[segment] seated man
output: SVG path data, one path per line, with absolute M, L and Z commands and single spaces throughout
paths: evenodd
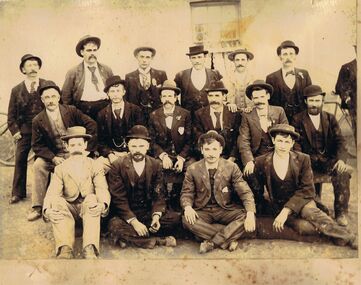
M 108 78 L 105 85 L 104 91 L 108 96 L 111 102 L 111 103 L 99 112 L 97 117 L 98 133 L 99 140 L 98 147 L 99 154 L 101 155 L 100 159 L 103 163 L 105 172 L 108 172 L 111 164 L 119 157 L 126 155 L 128 150 L 126 145 L 125 138 L 129 130 L 135 125 L 143 124 L 142 113 L 139 107 L 124 100 L 125 90 L 125 80 L 123 80 L 118 76 L 113 76 Z
M 111 239 L 114 245 L 119 241 L 121 246 L 125 246 L 128 243 L 139 247 L 152 249 L 157 245 L 176 246 L 176 239 L 172 236 L 163 237 L 166 230 L 170 231 L 177 227 L 180 227 L 180 214 L 175 212 L 166 211 L 166 204 L 164 196 L 162 169 L 160 161 L 145 154 L 149 150 L 150 140 L 149 133 L 145 127 L 140 125 L 135 125 L 129 132 L 127 137 L 128 141 L 129 154 L 120 158 L 113 163 L 107 177 L 109 188 L 112 198 L 111 210 L 112 218 L 109 222 L 109 230 Z
M 287 124 L 277 124 L 270 129 L 270 133 L 274 144 L 274 151 L 265 154 L 256 158 L 255 165 L 255 174 L 262 187 L 266 185 L 270 201 L 270 208 L 273 212 L 274 219 L 273 226 L 275 231 L 280 232 L 284 230 L 285 223 L 292 218 L 301 218 L 312 224 L 318 231 L 324 235 L 332 238 L 337 244 L 348 245 L 352 248 L 357 248 L 357 238 L 345 228 L 339 225 L 331 218 L 317 207 L 315 200 L 315 191 L 313 183 L 313 175 L 311 167 L 310 157 L 306 154 L 291 150 L 299 134 L 295 131 L 294 127 Z
M 211 130 L 199 137 L 199 145 L 204 158 L 188 167 L 185 177 L 181 194 L 181 205 L 184 210 L 183 223 L 184 227 L 189 230 L 204 241 L 200 245 L 199 253 L 205 253 L 218 247 L 232 251 L 236 249 L 238 244 L 237 239 L 241 238 L 247 232 L 251 232 L 255 231 L 255 205 L 252 192 L 247 183 L 243 180 L 241 171 L 236 164 L 220 157 L 225 143 L 224 138 L 215 131 Z M 244 208 L 241 205 L 234 203 L 234 195 L 238 195 L 243 204 Z
M 96 259 L 99 252 L 100 224 L 100 217 L 105 216 L 108 212 L 110 201 L 110 195 L 108 191 L 108 187 L 103 170 L 101 165 L 91 158 L 87 157 L 88 152 L 86 151 L 87 141 L 92 136 L 86 133 L 86 128 L 79 126 L 68 128 L 66 135 L 61 137 L 70 156 L 62 163 L 56 166 L 44 200 L 43 214 L 45 220 L 51 222 L 56 245 L 56 254 L 57 258 L 69 259 L 74 257 L 73 253 L 73 249 L 75 238 L 75 221 L 82 220 L 83 224 L 83 254 L 86 259 Z

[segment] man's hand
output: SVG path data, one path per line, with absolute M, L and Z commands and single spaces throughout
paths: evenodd
M 119 158 L 113 153 L 109 153 L 108 157 L 110 164 L 112 164 Z
M 184 159 L 178 158 L 176 163 L 175 163 L 174 167 L 176 171 L 177 172 L 181 172 L 183 171 L 184 163 Z
M 284 228 L 284 224 L 286 221 L 288 217 L 291 212 L 291 210 L 287 208 L 283 208 L 279 215 L 275 218 L 273 225 L 274 229 L 278 232 L 281 232 Z
M 62 157 L 55 156 L 52 160 L 52 161 L 54 164 L 56 166 L 62 163 L 65 159 Z
M 338 160 L 335 164 L 333 168 L 333 170 L 336 170 L 339 174 L 340 172 L 340 174 L 345 172 L 347 170 L 347 166 L 344 161 L 340 160 Z
M 253 107 L 247 107 L 245 108 L 244 108 L 243 112 L 246 113 L 250 113 L 253 109 Z
M 49 219 L 51 223 L 57 224 L 62 220 L 64 219 L 64 213 L 58 210 L 56 210 L 52 208 L 47 208 L 45 211 L 44 216 Z
M 160 218 L 160 216 L 156 214 L 155 213 L 152 217 L 152 221 L 149 229 L 150 232 L 155 233 L 160 229 L 161 225 L 159 220 Z
M 184 216 L 187 222 L 191 225 L 193 225 L 195 223 L 197 218 L 199 217 L 196 211 L 190 206 L 186 206 L 184 212 Z
M 13 137 L 15 143 L 22 138 L 21 134 L 22 133 L 18 132 L 14 134 Z
M 171 159 L 170 159 L 168 155 L 164 155 L 163 158 L 162 162 L 164 170 L 165 169 L 171 169 L 173 167 L 173 163 Z
M 253 161 L 249 161 L 246 165 L 244 169 L 244 175 L 247 176 L 248 176 L 254 173 L 254 169 L 255 165 Z
M 230 104 L 227 104 L 228 110 L 233 113 L 237 112 L 238 109 L 236 104 L 232 103 L 228 103 Z
M 131 221 L 131 224 L 138 235 L 143 237 L 148 236 L 149 236 L 149 233 L 147 228 L 144 224 L 140 222 L 139 222 L 136 218 Z
M 227 160 L 233 162 L 235 161 L 235 157 L 230 156 Z
M 246 232 L 251 232 L 255 231 L 256 228 L 255 215 L 253 212 L 247 212 L 247 215 L 245 220 L 244 225 Z
M 105 204 L 103 203 L 93 203 L 95 204 L 88 205 L 88 210 L 91 216 L 94 217 L 100 216 L 103 212 L 104 213 L 105 208 Z

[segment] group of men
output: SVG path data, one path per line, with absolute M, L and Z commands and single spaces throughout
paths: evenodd
M 107 66 L 98 62 L 97 53 L 102 41 L 97 37 L 87 35 L 79 40 L 75 51 L 84 61 L 67 72 L 62 90 L 52 81 L 41 79 L 38 74 L 43 62 L 39 57 L 29 54 L 21 58 L 20 69 L 26 79 L 12 89 L 9 105 L 8 120 L 9 128 L 17 144 L 15 170 L 10 204 L 15 204 L 26 197 L 27 156 L 31 147 L 35 153 L 34 174 L 32 185 L 32 209 L 28 216 L 30 222 L 42 217 L 53 224 L 57 258 L 73 258 L 74 226 L 81 219 L 83 223 L 83 254 L 85 258 L 96 258 L 99 254 L 99 242 L 101 217 L 109 216 L 104 221 L 111 241 L 124 247 L 129 244 L 152 249 L 155 245 L 176 246 L 175 234 L 183 227 L 201 240 L 200 252 L 205 253 L 217 247 L 234 251 L 239 238 L 250 237 L 307 240 L 307 236 L 298 233 L 321 233 L 332 238 L 337 244 L 357 246 L 357 238 L 347 228 L 347 214 L 350 191 L 351 168 L 346 164 L 347 156 L 345 141 L 335 117 L 322 110 L 325 93 L 318 85 L 312 85 L 308 71 L 294 67 L 299 48 L 291 41 L 283 41 L 276 50 L 283 67 L 263 80 L 250 81 L 247 65 L 255 56 L 247 49 L 238 49 L 227 56 L 235 65 L 234 73 L 226 78 L 223 84 L 220 72 L 204 67 L 208 51 L 201 45 L 190 47 L 187 54 L 193 67 L 176 74 L 174 81 L 168 80 L 165 72 L 150 67 L 157 50 L 151 47 L 139 47 L 133 51 L 140 68 L 121 79 Z M 314 172 L 331 175 L 335 196 L 335 221 L 328 215 L 328 211 L 316 195 L 313 179 Z M 346 87 L 346 104 L 356 99 Z M 270 216 L 272 227 L 268 230 Z

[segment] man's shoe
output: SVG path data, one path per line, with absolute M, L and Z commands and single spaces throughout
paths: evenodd
M 156 243 L 157 245 L 169 247 L 176 247 L 177 244 L 176 241 L 175 237 L 171 236 L 167 236 L 164 238 L 157 238 Z
M 83 257 L 86 259 L 98 259 L 98 256 L 96 255 L 95 248 L 93 244 L 90 244 L 85 247 L 84 246 L 83 253 Z
M 21 202 L 21 198 L 18 196 L 15 195 L 11 197 L 9 201 L 9 204 L 14 204 L 19 202 L 20 200 Z
M 338 224 L 341 226 L 346 226 L 348 225 L 348 221 L 345 214 L 342 214 L 340 215 L 336 218 L 337 225 Z
M 65 245 L 61 247 L 60 246 L 59 253 L 57 256 L 57 259 L 73 259 L 74 257 L 73 251 L 72 250 L 69 246 Z
M 206 253 L 213 250 L 214 248 L 214 243 L 211 241 L 205 241 L 200 244 L 199 253 L 202 254 Z
M 228 250 L 231 252 L 235 251 L 238 247 L 238 241 L 232 241 L 229 245 Z
M 42 217 L 42 213 L 40 212 L 42 212 L 41 208 L 36 207 L 38 208 L 33 208 L 31 212 L 28 214 L 27 219 L 29 221 L 34 221 Z
M 351 249 L 358 250 L 358 239 L 355 235 L 355 237 L 349 241 L 348 245 L 349 245 Z

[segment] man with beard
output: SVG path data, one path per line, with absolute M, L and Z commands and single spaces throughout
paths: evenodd
M 62 89 L 62 100 L 64 104 L 70 105 L 74 105 L 83 112 L 95 120 L 99 111 L 108 105 L 109 101 L 104 91 L 103 91 L 105 82 L 109 77 L 113 75 L 111 68 L 98 62 L 97 55 L 98 49 L 100 48 L 101 42 L 100 38 L 88 35 L 86 35 L 80 39 L 76 46 L 76 52 L 78 56 L 83 57 L 83 62 L 74 67 L 67 72 Z
M 180 214 L 170 211 L 166 211 L 166 204 L 164 194 L 162 167 L 158 160 L 146 155 L 150 145 L 150 139 L 148 131 L 144 126 L 136 125 L 129 132 L 127 137 L 128 141 L 129 154 L 120 158 L 113 163 L 107 177 L 108 184 L 112 199 L 111 206 L 111 212 L 113 216 L 109 222 L 109 229 L 111 241 L 115 245 L 120 241 L 121 247 L 126 246 L 128 243 L 135 246 L 152 249 L 157 245 L 169 246 L 173 247 L 176 246 L 176 239 L 170 235 L 165 236 L 166 234 L 180 226 Z
M 312 84 L 311 79 L 307 70 L 301 69 L 295 67 L 296 58 L 299 52 L 299 48 L 291 41 L 288 40 L 281 43 L 277 50 L 277 54 L 279 57 L 282 64 L 282 68 L 266 76 L 266 83 L 271 84 L 274 90 L 273 94 L 270 99 L 270 104 L 283 107 L 286 113 L 288 120 L 290 121 L 294 115 L 306 109 L 306 106 L 303 99 L 303 92 L 304 88 Z
M 87 133 L 93 136 L 89 141 L 88 146 L 88 151 L 96 151 L 97 135 L 96 122 L 73 106 L 68 106 L 59 104 L 60 96 L 60 89 L 53 81 L 45 81 L 39 89 L 39 93 L 46 109 L 42 111 L 33 119 L 32 132 L 32 148 L 35 154 L 35 160 L 33 166 L 34 173 L 32 187 L 32 210 L 28 216 L 28 221 L 33 221 L 41 217 L 43 201 L 45 196 L 50 174 L 54 167 L 62 163 L 68 155 L 68 153 L 61 138 L 66 132 L 67 128 L 74 126 L 85 126 Z
M 218 70 L 212 70 L 205 67 L 206 56 L 209 52 L 205 50 L 203 45 L 197 45 L 189 48 L 189 53 L 186 54 L 189 58 L 192 65 L 192 68 L 184 70 L 176 74 L 174 81 L 181 90 L 181 106 L 186 109 L 190 111 L 193 117 L 195 111 L 199 109 L 208 105 L 207 94 L 205 90 L 207 89 L 212 81 L 217 81 L 222 79 L 222 75 L 220 74 Z
M 38 73 L 42 65 L 42 60 L 38 57 L 30 54 L 26 54 L 21 58 L 20 71 L 26 76 L 24 81 L 21 82 L 12 89 L 8 109 L 8 118 L 7 123 L 10 131 L 16 144 L 15 167 L 14 172 L 11 198 L 8 203 L 13 204 L 18 202 L 26 197 L 27 160 L 31 147 L 31 138 L 32 120 L 44 107 L 42 102 L 38 93 L 38 87 L 46 80 L 39 78 Z
M 222 103 L 225 101 L 225 97 L 228 92 L 222 81 L 213 81 L 206 90 L 209 105 L 200 109 L 195 112 L 194 128 L 194 132 L 196 140 L 197 141 L 201 135 L 211 130 L 215 130 L 225 138 L 225 145 L 223 149 L 223 157 L 232 161 L 235 161 L 237 156 L 237 145 L 236 143 L 238 135 L 238 131 L 241 120 L 239 112 L 233 113 Z
M 300 139 L 295 143 L 295 149 L 310 155 L 311 159 L 312 168 L 314 172 L 331 175 L 335 198 L 334 203 L 335 217 L 337 222 L 345 227 L 348 223 L 346 216 L 348 209 L 348 204 L 350 196 L 350 181 L 352 168 L 346 164 L 347 156 L 345 141 L 338 123 L 334 115 L 328 113 L 322 110 L 325 95 L 320 86 L 315 85 L 311 85 L 305 88 L 304 92 L 307 109 L 294 117 L 292 124 L 301 135 Z
M 107 215 L 110 203 L 110 195 L 102 166 L 94 160 L 87 156 L 87 141 L 92 137 L 86 133 L 86 128 L 79 126 L 75 126 L 67 129 L 66 135 L 61 137 L 70 156 L 61 164 L 56 166 L 44 200 L 43 214 L 45 220 L 52 223 L 54 237 L 56 245 L 56 256 L 60 259 L 67 259 L 74 258 L 73 250 L 75 239 L 75 221 L 82 220 L 83 228 L 83 256 L 87 259 L 96 259 L 99 254 L 100 224 L 100 217 Z

